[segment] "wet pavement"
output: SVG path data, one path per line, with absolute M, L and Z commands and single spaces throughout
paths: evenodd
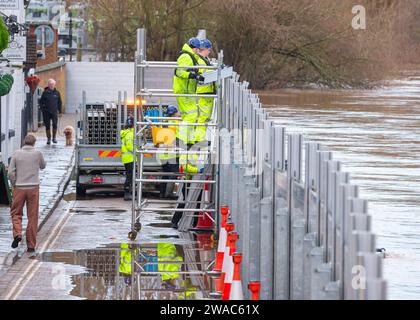
M 142 229 L 134 242 L 127 239 L 131 221 L 131 202 L 122 201 L 122 192 L 111 189 L 89 189 L 86 197 L 78 199 L 74 196 L 75 182 L 71 181 L 60 204 L 42 228 L 39 235 L 40 242 L 36 255 L 24 254 L 0 279 L 0 299 L 89 299 L 93 300 L 126 299 L 210 299 L 210 292 L 214 291 L 213 282 L 204 272 L 214 259 L 216 246 L 210 233 L 181 233 L 171 228 L 168 220 L 172 217 L 170 212 L 156 213 L 150 212 L 141 217 Z
M 74 147 L 65 147 L 65 137 L 58 136 L 58 144 L 46 145 L 46 138 L 42 136 L 42 132 L 37 132 L 37 139 L 36 148 L 42 152 L 47 163 L 46 169 L 40 172 L 40 213 L 39 224 L 42 224 L 58 203 L 66 185 L 70 178 L 74 164 Z M 12 239 L 12 228 L 10 214 L 10 210 L 8 206 L 0 206 L 0 275 L 5 272 L 6 267 L 11 265 L 19 257 L 25 252 L 25 237 L 21 243 L 19 250 L 14 250 L 10 247 Z M 25 230 L 27 222 L 26 215 L 26 209 L 25 207 L 23 221 L 23 230 Z

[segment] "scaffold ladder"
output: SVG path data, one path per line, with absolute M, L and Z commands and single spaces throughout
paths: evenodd
M 131 229 L 128 235 L 129 239 L 134 240 L 141 229 L 141 217 L 146 212 L 182 212 L 183 216 L 179 224 L 179 231 L 187 231 L 192 228 L 193 218 L 197 216 L 197 211 L 207 215 L 217 224 L 217 213 L 210 217 L 211 213 L 216 213 L 219 205 L 218 200 L 218 185 L 219 141 L 217 129 L 220 125 L 222 80 L 223 59 L 223 54 L 218 52 L 218 59 L 209 66 L 178 66 L 176 62 L 158 61 L 146 61 L 145 29 L 139 29 L 137 33 L 137 49 L 135 62 L 134 137 L 134 164 L 132 188 L 133 192 Z M 145 71 L 147 69 L 177 69 L 181 68 L 196 69 L 209 69 L 217 72 L 218 76 L 216 82 L 217 94 L 176 94 L 170 89 L 149 89 L 145 87 Z M 145 117 L 143 113 L 143 98 L 164 98 L 188 97 L 197 100 L 201 97 L 214 99 L 213 115 L 209 122 L 203 123 L 195 123 L 177 122 L 181 119 L 168 117 Z M 210 143 L 205 146 L 194 148 L 180 145 L 162 148 L 157 147 L 147 142 L 144 133 L 150 125 L 157 126 L 172 126 L 177 127 L 186 126 L 195 128 L 205 126 Z M 158 172 L 144 172 L 144 161 L 146 155 L 153 155 L 157 156 L 161 154 L 171 154 L 203 157 L 205 165 L 203 172 L 192 176 L 188 173 Z M 168 200 L 143 199 L 142 192 L 145 184 L 154 183 L 179 183 L 188 184 L 184 199 Z M 203 191 L 205 185 L 212 185 L 209 199 L 199 198 Z M 163 204 L 174 205 L 184 203 L 184 208 L 158 206 Z M 165 176 L 170 179 L 152 179 L 149 175 Z M 227 77 L 224 72 L 223 77 Z

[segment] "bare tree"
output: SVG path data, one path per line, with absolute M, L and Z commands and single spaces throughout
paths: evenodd
M 336 87 L 346 84 L 358 86 L 364 85 L 369 81 L 380 79 L 398 69 L 404 62 L 418 59 L 420 28 L 420 2 L 416 0 L 360 0 L 367 10 L 367 30 L 354 30 L 351 25 L 353 15 L 351 10 L 354 5 L 353 0 L 261 0 L 257 1 L 241 0 L 213 0 L 210 5 L 201 0 L 88 0 L 89 4 L 89 17 L 93 23 L 92 40 L 104 59 L 119 61 L 132 61 L 134 57 L 137 27 L 147 28 L 148 58 L 156 60 L 175 60 L 184 41 L 196 33 L 198 28 L 205 28 L 217 49 L 223 47 L 227 63 L 234 65 L 235 69 L 256 88 L 274 87 L 312 82 L 321 83 Z

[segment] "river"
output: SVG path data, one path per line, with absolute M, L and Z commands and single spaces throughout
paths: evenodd
M 360 185 L 360 197 L 369 200 L 369 212 L 373 217 L 373 231 L 377 236 L 377 247 L 386 249 L 387 256 L 384 261 L 384 276 L 388 283 L 388 299 L 420 299 L 420 72 L 405 72 L 398 80 L 388 81 L 383 88 L 372 90 L 305 90 L 289 89 L 274 91 L 263 91 L 259 93 L 264 106 L 272 110 L 271 115 L 276 117 L 277 122 L 287 127 L 288 132 L 302 132 L 308 140 L 319 142 L 334 152 L 334 159 L 342 161 L 344 171 L 350 172 L 352 183 Z

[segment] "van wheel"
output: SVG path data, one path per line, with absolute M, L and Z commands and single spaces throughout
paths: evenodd
M 86 194 L 86 187 L 83 186 L 79 184 L 76 184 L 76 194 L 79 196 L 85 196 Z

